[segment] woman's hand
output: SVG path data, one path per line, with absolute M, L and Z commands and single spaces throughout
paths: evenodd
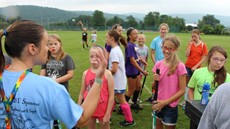
M 102 50 L 102 49 L 98 47 L 98 51 L 96 53 L 98 58 L 96 59 L 98 62 L 99 66 L 97 70 L 96 71 L 96 78 L 102 78 L 106 69 L 107 65 L 107 61 L 106 57 L 105 53 L 106 55 L 105 49 Z

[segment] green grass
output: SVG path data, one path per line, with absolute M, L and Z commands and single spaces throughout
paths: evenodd
M 62 39 L 64 50 L 70 55 L 71 55 L 75 62 L 76 68 L 74 71 L 74 77 L 70 82 L 70 94 L 73 99 L 77 102 L 78 96 L 80 91 L 81 83 L 81 78 L 83 71 L 87 69 L 90 65 L 89 64 L 89 60 L 88 56 L 89 52 L 88 50 L 82 50 L 81 39 L 81 32 L 79 31 L 57 31 L 55 32 L 48 32 L 50 33 L 56 33 L 60 35 Z M 136 126 L 131 128 L 134 129 L 150 129 L 151 127 L 152 122 L 151 111 L 151 106 L 149 105 L 144 105 L 144 109 L 136 114 L 134 110 L 133 113 L 133 117 L 136 122 Z M 214 45 L 218 44 L 222 46 L 227 50 L 229 56 L 230 52 L 230 37 L 228 36 L 205 35 L 200 36 L 202 39 L 207 45 L 209 49 Z M 185 50 L 188 42 L 191 36 L 189 33 L 176 33 L 176 35 L 180 38 L 181 42 L 181 46 L 178 52 L 179 57 L 181 61 L 185 62 Z M 178 122 L 176 128 L 179 129 L 188 129 L 189 127 L 189 118 L 185 115 L 183 110 L 179 106 L 179 113 Z M 111 129 L 120 129 L 122 128 L 118 126 L 118 122 L 123 120 L 125 118 L 121 115 L 117 115 L 116 113 L 113 113 L 112 118 Z M 149 57 L 148 65 L 147 69 L 150 73 L 147 78 L 145 84 L 148 89 L 151 89 L 152 75 L 151 70 L 153 66 L 153 64 L 150 58 Z M 156 32 L 143 32 L 146 36 L 146 45 L 149 46 L 153 38 L 154 37 L 155 37 L 160 33 Z M 98 33 L 97 31 L 98 39 L 98 44 L 104 46 L 106 32 L 104 31 L 99 31 Z M 147 104 L 144 100 L 148 98 L 150 95 L 147 91 L 148 90 L 144 89 L 141 98 L 141 100 L 143 100 L 143 104 Z M 39 73 L 40 67 L 41 66 L 37 66 L 33 69 L 35 73 Z M 229 72 L 230 66 L 230 65 L 227 61 L 226 66 L 228 72 Z M 88 31 L 88 35 L 92 35 L 90 31 Z M 125 35 L 125 31 L 124 34 L 122 35 Z M 89 44 L 91 45 L 90 41 Z

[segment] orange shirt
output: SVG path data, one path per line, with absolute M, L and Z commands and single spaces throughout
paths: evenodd
M 201 43 L 197 46 L 195 46 L 194 42 L 191 47 L 189 56 L 187 58 L 185 65 L 186 67 L 191 68 L 193 67 L 201 60 L 202 56 L 206 56 L 208 54 L 208 50 L 206 44 L 202 42 L 203 43 Z M 199 65 L 198 69 L 200 67 Z

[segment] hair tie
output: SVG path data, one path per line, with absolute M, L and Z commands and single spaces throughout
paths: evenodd
M 7 31 L 5 30 L 3 30 L 3 35 L 6 36 L 7 36 Z

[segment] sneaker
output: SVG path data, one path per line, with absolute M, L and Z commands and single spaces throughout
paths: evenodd
M 186 103 L 186 101 L 184 99 L 180 104 L 180 106 L 185 107 Z
M 133 101 L 130 99 L 128 103 L 131 104 L 133 104 Z
M 136 124 L 134 120 L 132 122 L 128 122 L 125 120 L 121 122 L 119 122 L 119 124 L 121 127 L 134 126 Z
M 131 109 L 143 110 L 142 109 L 144 108 L 139 104 L 131 104 Z
M 100 120 L 96 119 L 96 123 L 99 123 L 99 121 Z
M 137 99 L 138 103 L 142 103 L 142 100 L 138 99 L 138 101 Z
M 149 98 L 144 101 L 146 101 L 152 103 L 153 99 L 154 98 L 150 97 Z

